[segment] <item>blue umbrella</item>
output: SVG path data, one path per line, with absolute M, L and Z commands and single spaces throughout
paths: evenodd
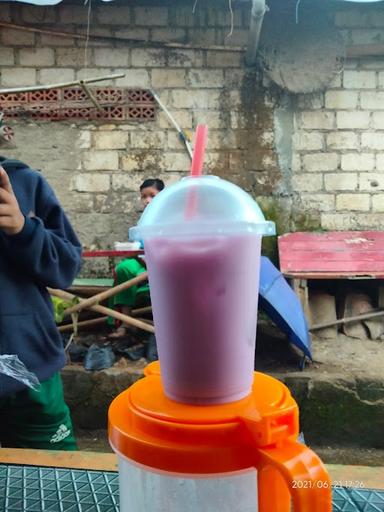
M 312 360 L 310 337 L 306 320 L 302 306 L 299 299 L 282 274 L 272 263 L 267 257 L 262 256 L 261 260 L 259 294 L 259 306 L 270 318 L 287 336 L 291 343 L 297 347 L 308 357 Z

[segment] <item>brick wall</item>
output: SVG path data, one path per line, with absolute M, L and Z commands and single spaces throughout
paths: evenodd
M 273 152 L 273 115 L 271 107 L 265 105 L 259 77 L 254 70 L 246 71 L 242 63 L 244 54 L 235 49 L 240 45 L 244 46 L 248 37 L 249 5 L 242 2 L 234 4 L 233 35 L 228 37 L 231 16 L 220 0 L 207 2 L 198 2 L 195 14 L 188 2 L 131 1 L 128 5 L 121 2 L 92 4 L 90 33 L 119 38 L 138 38 L 150 41 L 182 42 L 197 47 L 190 49 L 148 47 L 110 40 L 90 40 L 85 50 L 85 40 L 7 28 L 1 28 L 0 68 L 2 88 L 63 82 L 121 72 L 127 73 L 124 78 L 96 84 L 132 88 L 154 88 L 181 127 L 191 134 L 198 123 L 208 122 L 210 130 L 207 152 L 207 169 L 238 183 L 253 194 L 269 194 L 271 187 L 265 173 L 271 170 L 279 180 L 277 164 Z M 86 246 L 110 246 L 115 240 L 125 240 L 128 226 L 136 222 L 139 211 L 138 188 L 144 177 L 160 176 L 168 185 L 188 173 L 190 160 L 182 141 L 164 113 L 157 107 L 156 120 L 137 122 L 38 122 L 25 119 L 9 122 L 14 126 L 16 147 L 3 151 L 42 169 L 54 186 Z M 0 21 L 33 26 L 40 29 L 86 34 L 87 8 L 81 1 L 72 3 L 66 1 L 57 6 L 48 8 L 8 4 L 1 8 Z M 229 50 L 215 51 L 204 49 L 208 45 L 226 45 Z M 59 170 L 57 160 L 51 158 L 53 154 L 61 153 Z
M 295 133 L 293 143 L 293 187 L 296 193 L 296 213 L 302 208 L 313 213 L 317 227 L 333 230 L 360 229 L 381 229 L 382 225 L 384 174 L 384 53 L 382 57 L 347 58 L 342 71 L 324 93 L 299 98 L 295 115 Z M 384 14 L 383 6 L 349 6 L 335 13 L 335 20 L 348 45 L 375 44 L 383 42 Z

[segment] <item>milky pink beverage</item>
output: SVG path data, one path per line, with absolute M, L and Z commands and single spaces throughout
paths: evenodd
M 177 237 L 156 237 L 145 240 L 145 248 L 162 379 L 165 392 L 171 399 L 183 402 L 206 404 L 228 402 L 240 399 L 250 392 L 253 379 L 257 315 L 260 253 L 261 236 L 247 233 L 236 235 L 216 235 Z

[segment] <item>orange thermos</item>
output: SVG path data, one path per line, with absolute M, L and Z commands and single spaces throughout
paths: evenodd
M 316 454 L 298 441 L 298 408 L 287 387 L 279 381 L 262 373 L 255 372 L 252 393 L 241 400 L 219 405 L 200 406 L 176 402 L 166 397 L 161 384 L 159 364 L 155 362 L 147 367 L 145 378 L 137 382 L 113 401 L 109 410 L 109 440 L 119 459 L 120 503 L 121 512 L 272 512 L 331 512 L 332 507 L 330 479 L 322 463 Z

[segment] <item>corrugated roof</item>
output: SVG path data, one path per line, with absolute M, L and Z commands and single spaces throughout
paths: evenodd
M 9 2 L 9 1 L 25 3 L 42 6 L 53 5 L 59 4 L 62 0 L 0 0 L 0 2 Z M 114 1 L 112 0 L 103 0 L 101 1 L 107 2 Z
M 46 6 L 47 5 L 54 5 L 58 4 L 63 0 L 0 0 L 0 2 L 10 1 L 26 3 L 36 5 Z M 384 1 L 384 0 L 337 0 L 340 1 L 359 3 L 369 3 L 380 2 Z M 114 0 L 101 0 L 105 2 L 110 2 Z M 323 0 L 318 0 L 321 1 Z
M 50 5 L 54 5 L 59 3 L 63 0 L 0 0 L 1 1 L 19 1 L 19 2 L 31 4 L 36 5 L 43 5 L 41 6 Z
M 342 0 L 340 1 L 345 1 L 357 3 L 370 3 L 384 1 L 382 0 Z

